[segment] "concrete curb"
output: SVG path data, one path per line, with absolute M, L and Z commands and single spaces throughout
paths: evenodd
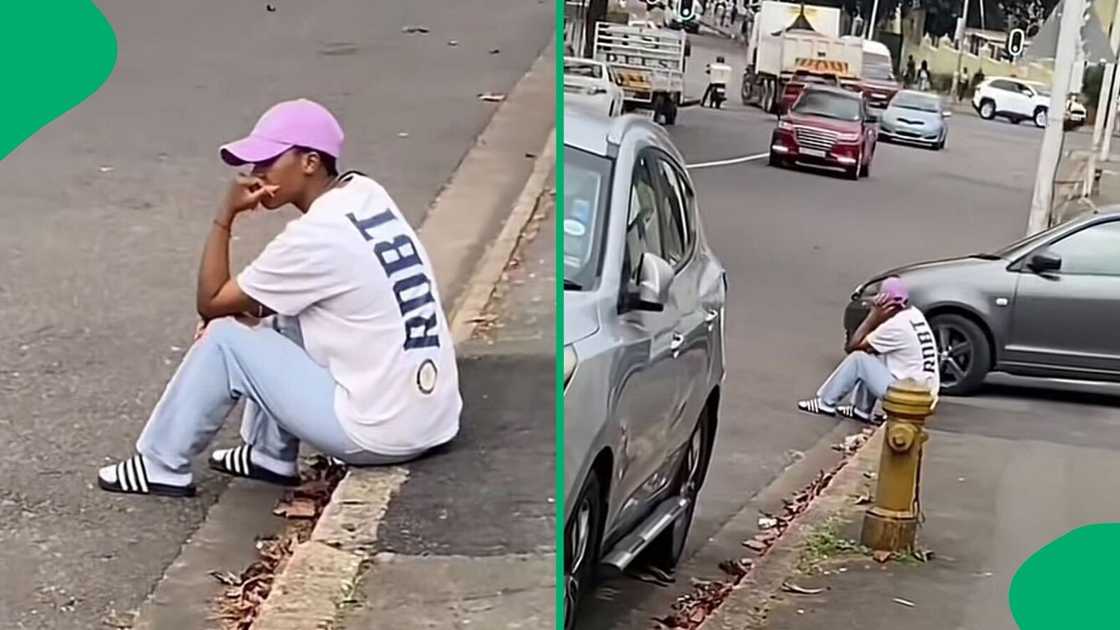
M 392 498 L 407 479 L 407 468 L 394 467 L 387 469 L 351 469 L 340 483 L 316 525 L 310 540 L 297 548 L 275 581 L 271 592 L 253 626 L 254 630 L 302 630 L 331 627 L 361 572 L 363 564 L 372 560 L 373 548 L 378 539 L 378 526 Z M 469 281 L 452 311 L 451 330 L 457 346 L 471 337 L 477 322 L 519 241 L 522 231 L 535 213 L 553 168 L 556 154 L 554 129 L 536 159 L 531 173 L 499 235 L 474 268 Z M 437 211 L 428 216 L 440 216 Z
M 859 491 L 867 481 L 863 473 L 875 471 L 880 458 L 886 424 L 877 429 L 868 440 L 840 470 L 824 491 L 814 499 L 810 506 L 783 534 L 765 555 L 758 559 L 746 577 L 738 584 L 720 607 L 700 625 L 701 630 L 746 630 L 764 627 L 771 600 L 779 593 L 783 582 L 793 573 L 809 534 L 817 527 L 839 512 L 855 508 L 849 497 Z

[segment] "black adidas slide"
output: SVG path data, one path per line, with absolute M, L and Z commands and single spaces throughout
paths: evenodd
M 251 445 L 243 445 L 226 450 L 223 456 L 216 458 L 217 452 L 209 458 L 209 465 L 211 469 L 234 476 L 257 480 L 284 486 L 298 486 L 302 483 L 298 475 L 294 476 L 281 475 L 265 468 L 252 463 L 250 455 L 252 449 Z
M 182 486 L 149 482 L 145 465 L 141 456 L 138 454 L 117 464 L 115 469 L 116 479 L 112 484 L 99 475 L 98 480 L 99 487 L 108 492 L 176 497 L 194 497 L 197 491 L 193 484 Z
M 817 415 L 834 416 L 836 412 L 835 409 L 824 404 L 820 398 L 813 398 L 797 402 L 797 407 L 800 411 Z
M 882 424 L 886 419 L 885 415 L 881 414 L 875 414 L 868 416 L 864 416 L 861 412 L 857 411 L 854 405 L 845 405 L 836 408 L 836 414 L 841 416 L 847 418 L 876 425 Z

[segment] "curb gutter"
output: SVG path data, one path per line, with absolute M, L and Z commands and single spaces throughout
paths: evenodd
M 789 577 L 797 563 L 803 547 L 810 533 L 838 512 L 851 507 L 850 495 L 857 493 L 867 481 L 863 474 L 877 469 L 884 438 L 885 424 L 880 426 L 839 471 L 829 485 L 815 498 L 806 511 L 799 516 L 773 545 L 766 554 L 754 560 L 752 568 L 721 605 L 699 626 L 703 630 L 743 630 L 763 628 L 772 597 L 780 591 L 782 583 Z

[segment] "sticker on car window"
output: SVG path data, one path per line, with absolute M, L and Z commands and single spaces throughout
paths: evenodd
M 564 220 L 564 230 L 565 234 L 576 238 L 580 238 L 586 235 L 587 229 L 585 225 L 579 221 L 572 219 Z

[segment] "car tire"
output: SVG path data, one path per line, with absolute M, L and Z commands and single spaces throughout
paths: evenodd
M 1038 107 L 1034 113 L 1032 119 L 1036 127 L 1041 128 L 1045 128 L 1047 124 L 1048 113 L 1048 109 L 1043 107 Z
M 711 457 L 714 424 L 710 415 L 714 411 L 705 407 L 690 438 L 674 481 L 673 496 L 686 496 L 691 499 L 690 504 L 685 513 L 655 539 L 647 550 L 649 565 L 666 572 L 674 571 L 682 557 L 694 517 L 699 494 L 705 480 Z
M 599 548 L 602 536 L 603 514 L 603 500 L 600 482 L 597 474 L 593 472 L 589 477 L 580 491 L 570 523 L 565 524 L 565 571 L 564 575 L 565 599 L 565 630 L 571 630 L 575 627 L 582 603 L 594 587 L 599 561 Z M 580 539 L 574 537 L 578 532 Z
M 954 314 L 935 315 L 930 324 L 938 344 L 942 384 L 941 392 L 947 395 L 964 396 L 976 392 L 980 387 L 991 368 L 991 351 L 987 335 L 978 324 L 965 316 Z
M 985 99 L 980 102 L 979 113 L 980 117 L 985 120 L 991 120 L 995 118 L 996 109 L 995 102 L 989 99 Z

